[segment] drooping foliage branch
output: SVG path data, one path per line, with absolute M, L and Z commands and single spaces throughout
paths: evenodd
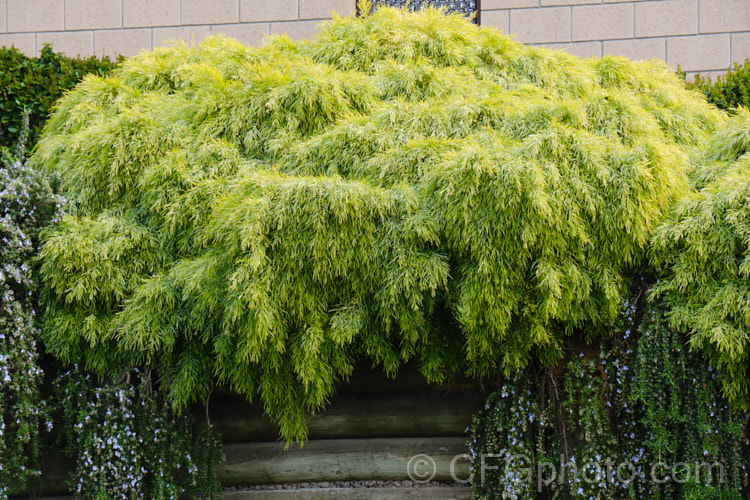
M 100 373 L 146 364 L 155 365 L 176 409 L 206 397 L 214 379 L 254 398 L 257 394 L 287 440 L 305 438 L 305 412 L 321 408 L 358 359 L 368 359 L 394 374 L 403 361 L 414 359 L 433 382 L 463 368 L 474 374 L 513 373 L 535 357 L 548 364 L 560 358 L 568 335 L 583 330 L 594 338 L 617 317 L 632 269 L 642 263 L 652 232 L 676 200 L 690 192 L 690 166 L 711 133 L 724 122 L 724 116 L 691 91 L 663 64 L 610 57 L 590 61 L 542 48 L 525 47 L 500 34 L 431 8 L 418 13 L 382 8 L 369 16 L 332 20 L 311 43 L 273 37 L 262 48 L 247 48 L 224 37 L 211 37 L 198 46 L 175 45 L 128 59 L 108 77 L 90 77 L 59 101 L 33 158 L 37 165 L 59 173 L 71 206 L 70 214 L 47 235 L 41 257 L 47 307 L 44 337 L 48 349 L 65 362 L 81 361 Z
M 670 217 L 656 229 L 652 251 L 655 263 L 660 267 L 662 278 L 653 291 L 669 304 L 669 321 L 672 326 L 691 333 L 690 346 L 704 353 L 721 372 L 724 394 L 747 410 L 748 379 L 750 364 L 750 230 L 750 113 L 740 109 L 735 116 L 713 135 L 707 148 L 697 161 L 693 176 L 694 191 L 680 200 Z

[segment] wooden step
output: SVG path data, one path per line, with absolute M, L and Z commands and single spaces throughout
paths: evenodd
M 467 500 L 472 498 L 472 491 L 470 487 L 387 487 L 377 488 L 323 488 L 283 490 L 248 491 L 226 492 L 223 497 L 228 500 L 411 500 Z
M 285 451 L 283 443 L 245 443 L 224 446 L 226 461 L 217 468 L 217 473 L 223 485 L 240 485 L 297 483 L 312 482 L 365 480 L 463 480 L 469 476 L 469 461 L 462 456 L 468 452 L 465 437 L 433 437 L 429 438 L 392 438 L 315 440 L 305 443 L 303 447 L 294 444 Z

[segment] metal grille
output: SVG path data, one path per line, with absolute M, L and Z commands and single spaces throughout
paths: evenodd
M 457 12 L 469 16 L 473 15 L 477 10 L 477 0 L 372 0 L 373 10 L 380 6 L 389 6 L 399 8 L 404 8 L 408 3 L 408 8 L 413 11 L 418 10 L 426 6 L 445 7 L 448 12 Z M 476 17 L 473 21 L 476 22 Z

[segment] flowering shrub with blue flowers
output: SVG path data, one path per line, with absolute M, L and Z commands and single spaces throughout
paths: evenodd
M 473 457 L 475 498 L 520 499 L 545 498 L 568 499 L 740 499 L 749 497 L 747 465 L 750 461 L 750 446 L 747 439 L 748 414 L 733 408 L 721 394 L 721 384 L 716 370 L 686 346 L 686 336 L 666 326 L 661 310 L 643 305 L 643 311 L 628 311 L 627 320 L 608 341 L 595 346 L 583 344 L 579 351 L 571 350 L 563 361 L 551 368 L 532 368 L 502 382 L 500 388 L 489 396 L 483 409 L 475 416 L 470 444 Z
M 39 475 L 38 464 L 40 429 L 51 425 L 40 390 L 42 372 L 38 364 L 38 327 L 35 297 L 35 288 L 32 272 L 32 260 L 39 246 L 39 230 L 58 211 L 61 200 L 56 196 L 48 178 L 28 166 L 25 160 L 26 142 L 28 135 L 28 116 L 24 116 L 19 143 L 12 149 L 0 148 L 0 498 L 4 498 L 11 492 L 29 486 L 31 480 Z
M 177 498 L 181 495 L 206 498 L 220 498 L 222 489 L 214 473 L 214 466 L 221 458 L 221 442 L 211 426 L 197 426 L 188 415 L 176 416 L 152 386 L 152 375 L 150 370 L 127 372 L 121 381 L 100 385 L 75 367 L 57 381 L 62 403 L 65 423 L 61 437 L 67 453 L 75 457 L 76 467 L 72 479 L 71 489 L 81 498 L 103 499 L 160 498 Z
M 25 491 L 34 491 L 40 473 L 39 454 L 45 432 L 53 429 L 53 414 L 48 408 L 63 407 L 60 438 L 66 453 L 75 459 L 76 467 L 72 477 L 72 489 L 80 498 L 176 498 L 182 494 L 212 498 L 220 496 L 221 490 L 214 472 L 221 455 L 221 442 L 210 426 L 197 425 L 187 416 L 176 416 L 152 387 L 150 372 L 139 374 L 137 383 L 131 383 L 127 371 L 119 382 L 104 383 L 75 369 L 60 377 L 52 394 L 41 392 L 43 374 L 39 364 L 39 339 L 38 298 L 34 269 L 34 263 L 43 226 L 61 213 L 65 200 L 57 194 L 50 176 L 33 169 L 25 160 L 28 118 L 24 118 L 20 140 L 16 148 L 0 150 L 0 499 Z

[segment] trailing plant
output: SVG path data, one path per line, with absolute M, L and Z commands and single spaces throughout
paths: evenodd
M 56 196 L 47 176 L 40 173 L 26 163 L 26 148 L 28 128 L 28 115 L 21 117 L 19 141 L 13 149 L 0 148 L 0 498 L 5 498 L 12 492 L 32 486 L 31 480 L 39 475 L 38 457 L 40 446 L 40 432 L 43 426 L 49 428 L 51 421 L 41 396 L 40 387 L 43 375 L 38 363 L 39 322 L 36 313 L 36 285 L 33 275 L 33 258 L 39 248 L 39 230 L 58 212 L 61 200 Z
M 726 74 L 717 76 L 716 81 L 712 82 L 710 78 L 704 78 L 697 74 L 694 81 L 688 86 L 704 93 L 710 102 L 720 108 L 730 111 L 740 106 L 746 108 L 750 107 L 750 60 L 746 60 L 743 64 L 735 63 L 733 67 L 727 70 Z
M 750 457 L 750 444 L 747 439 L 748 413 L 731 409 L 728 401 L 720 395 L 717 371 L 685 346 L 685 336 L 666 326 L 662 313 L 651 306 L 644 306 L 644 319 L 634 336 L 630 328 L 620 329 L 608 343 L 583 346 L 583 352 L 572 352 L 555 368 L 527 372 L 505 380 L 499 390 L 489 395 L 484 408 L 475 415 L 471 431 L 474 498 L 561 499 L 585 498 L 608 499 L 737 499 L 749 497 L 747 464 Z
M 205 498 L 221 498 L 222 490 L 215 475 L 215 464 L 221 460 L 221 442 L 211 426 L 207 425 L 193 433 L 194 422 L 187 416 L 176 417 L 164 403 L 162 396 L 153 391 L 150 372 L 134 373 L 136 379 L 131 384 L 129 372 L 121 381 L 99 384 L 91 377 L 80 372 L 76 366 L 57 381 L 63 409 L 62 439 L 66 452 L 76 459 L 76 468 L 72 475 L 71 489 L 81 498 L 101 499 L 106 498 L 177 498 L 183 495 Z
M 35 312 L 38 308 L 34 257 L 39 249 L 41 228 L 61 212 L 64 200 L 55 193 L 55 188 L 49 177 L 29 166 L 24 158 L 28 121 L 25 117 L 19 144 L 12 150 L 4 149 L 0 152 L 0 291 L 0 480 L 0 498 L 23 491 L 34 491 L 40 472 L 39 455 L 44 429 L 51 430 L 53 421 L 52 408 L 62 407 L 64 411 L 60 427 L 68 451 L 76 460 L 73 489 L 82 498 L 175 498 L 183 493 L 214 498 L 222 495 L 214 470 L 221 457 L 221 443 L 213 428 L 197 426 L 193 437 L 190 418 L 174 416 L 159 394 L 151 390 L 150 384 L 138 386 L 124 382 L 100 385 L 92 378 L 86 378 L 75 372 L 66 376 L 57 391 L 41 393 L 43 373 L 39 366 L 39 322 Z
M 26 111 L 29 117 L 29 128 L 27 144 L 29 150 L 33 147 L 55 101 L 67 91 L 73 88 L 88 73 L 103 75 L 108 73 L 115 65 L 106 57 L 100 60 L 94 57 L 79 59 L 67 57 L 60 53 L 55 53 L 49 45 L 44 45 L 38 57 L 28 57 L 15 48 L 0 47 L 0 146 L 13 147 L 18 141 L 22 128 L 22 117 Z
M 681 463 L 688 465 L 684 469 L 670 472 L 678 481 L 671 480 L 663 484 L 652 482 L 648 492 L 651 498 L 724 499 L 749 497 L 747 464 L 750 457 L 750 447 L 747 440 L 748 414 L 731 408 L 727 399 L 721 396 L 720 381 L 716 369 L 699 354 L 689 349 L 685 336 L 667 326 L 662 314 L 657 309 L 648 311 L 643 324 L 635 362 L 634 383 L 630 398 L 641 407 L 640 423 L 645 433 L 645 454 L 649 464 L 662 462 L 671 466 Z M 698 467 L 697 464 L 720 464 L 721 467 Z
M 129 58 L 108 76 L 90 76 L 58 102 L 34 156 L 35 165 L 59 173 L 72 210 L 46 237 L 41 257 L 46 309 L 44 340 L 49 351 L 66 363 L 79 362 L 98 373 L 150 363 L 160 372 L 166 399 L 178 410 L 205 397 L 215 380 L 261 401 L 286 440 L 305 439 L 305 412 L 320 409 L 359 359 L 368 359 L 393 375 L 404 361 L 415 358 L 426 378 L 436 382 L 463 368 L 474 374 L 514 373 L 536 358 L 548 366 L 561 358 L 570 333 L 585 326 L 594 338 L 614 321 L 625 295 L 629 269 L 641 263 L 653 230 L 673 204 L 689 191 L 690 160 L 725 118 L 662 64 L 611 57 L 589 61 L 543 48 L 523 46 L 493 30 L 478 27 L 461 17 L 429 8 L 417 13 L 380 7 L 373 15 L 332 20 L 311 43 L 274 38 L 260 48 L 247 48 L 226 38 L 210 37 L 199 46 L 176 45 Z

